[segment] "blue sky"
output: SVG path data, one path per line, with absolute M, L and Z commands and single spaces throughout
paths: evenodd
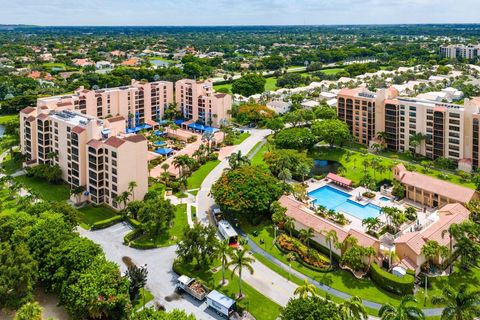
M 313 24 L 373 24 L 396 23 L 480 23 L 480 0 L 0 0 L 0 24 L 76 25 L 264 25 Z

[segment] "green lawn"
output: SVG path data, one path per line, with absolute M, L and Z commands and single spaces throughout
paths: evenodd
M 18 118 L 18 114 L 12 114 L 10 115 L 0 115 L 0 124 L 3 124 L 11 120 Z
M 151 56 L 153 57 L 148 57 L 148 60 L 157 60 L 166 62 L 171 63 L 176 63 L 176 61 L 162 57 L 158 56 Z
M 152 301 L 154 298 L 153 294 L 149 291 L 143 288 L 141 289 L 140 290 L 139 297 L 133 304 L 133 309 L 136 310 L 140 309 L 142 307 L 150 301 Z
M 189 177 L 187 179 L 187 188 L 190 189 L 195 189 L 200 188 L 201 185 L 206 176 L 221 162 L 219 160 L 215 160 L 213 161 L 209 161 L 204 164 L 198 169 Z
M 91 226 L 96 222 L 108 219 L 113 217 L 119 214 L 114 210 L 105 206 L 101 206 L 95 207 L 89 204 L 88 204 L 78 210 L 79 214 L 80 225 L 86 229 L 90 229 Z
M 191 207 L 191 212 L 192 220 L 195 221 L 197 220 L 196 213 L 197 211 L 197 207 L 193 205 Z
M 232 84 L 230 83 L 226 83 L 224 84 L 214 85 L 214 90 L 217 91 L 220 89 L 224 88 L 228 89 L 231 94 Z
M 274 77 L 268 77 L 270 78 L 266 78 L 265 91 L 274 91 L 278 89 L 278 86 L 277 88 L 276 83 L 278 78 Z
M 45 63 L 41 65 L 46 68 L 51 70 L 53 68 L 60 68 L 64 70 L 68 67 L 63 63 L 55 63 L 51 62 L 49 63 Z
M 251 164 L 256 165 L 264 165 L 265 163 L 263 157 L 265 153 L 269 150 L 269 144 L 267 143 L 265 143 L 252 158 L 251 160 Z M 255 148 L 257 147 L 256 145 Z
M 339 148 L 334 148 L 322 147 L 309 155 L 315 159 L 339 161 L 344 168 L 341 175 L 351 180 L 356 184 L 359 183 L 364 174 L 364 169 L 363 162 L 365 159 L 370 160 L 375 158 L 388 169 L 387 171 L 380 173 L 369 166 L 366 169 L 375 180 L 379 182 L 385 179 L 392 180 L 393 176 L 391 168 L 395 165 L 401 162 L 400 159 L 394 159 L 377 156 L 372 154 L 368 154 L 364 151 L 347 150 Z M 470 188 L 475 189 L 475 185 L 470 181 L 463 180 L 461 177 L 453 173 L 448 173 L 446 181 L 450 182 Z M 427 171 L 420 165 L 409 163 L 415 170 L 416 171 L 438 179 L 442 179 L 442 174 L 439 170 L 431 169 Z
M 177 264 L 176 271 L 186 275 L 200 279 L 206 284 L 208 288 L 217 290 L 232 298 L 238 293 L 238 277 L 232 274 L 230 270 L 226 269 L 226 279 L 228 280 L 228 284 L 223 287 L 220 284 L 222 277 L 221 266 L 217 263 L 213 263 L 210 267 L 203 270 L 197 270 L 193 264 Z M 272 301 L 244 282 L 242 284 L 242 290 L 245 296 L 244 298 L 237 302 L 237 306 L 250 312 L 256 319 L 267 320 L 273 320 L 277 319 L 281 309 L 279 305 Z M 213 268 L 217 272 L 211 272 Z
M 173 245 L 182 240 L 183 236 L 183 232 L 184 228 L 188 226 L 186 207 L 186 204 L 180 204 L 176 206 L 176 210 L 174 219 L 170 228 L 168 228 L 168 232 L 164 233 L 156 238 L 154 239 L 150 238 L 147 234 L 141 237 L 134 241 L 136 243 L 142 245 L 154 245 L 158 247 L 164 247 Z
M 343 69 L 345 68 L 333 68 L 331 69 L 327 69 L 321 70 L 319 71 L 327 75 L 335 75 L 345 70 Z
M 247 132 L 243 132 L 238 135 L 234 141 L 234 145 L 237 145 L 241 143 L 251 135 L 251 134 Z
M 21 169 L 22 167 L 22 162 L 14 159 L 13 160 L 10 154 L 8 154 L 4 159 L 3 163 L 0 165 L 6 170 L 4 171 L 8 174 L 12 174 Z
M 22 184 L 27 188 L 32 189 L 41 199 L 49 201 L 61 201 L 69 199 L 70 195 L 69 187 L 65 183 L 55 184 L 51 184 L 43 180 L 42 180 L 25 176 L 20 176 L 14 178 Z

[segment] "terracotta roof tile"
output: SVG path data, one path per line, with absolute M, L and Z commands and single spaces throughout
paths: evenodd
M 47 114 L 43 113 L 39 115 L 38 115 L 37 119 L 44 120 L 48 118 L 50 116 Z
M 35 111 L 35 108 L 28 106 L 30 107 L 27 107 L 21 110 L 21 113 L 28 114 L 29 114 Z
M 100 141 L 95 139 L 93 139 L 87 142 L 88 147 L 89 146 L 97 149 L 103 145 L 104 144 Z
M 117 148 L 124 144 L 125 142 L 124 140 L 114 136 L 113 136 L 111 137 L 110 137 L 104 142 L 106 146 L 107 145 L 116 148 Z
M 438 212 L 439 216 L 438 220 L 426 228 L 420 231 L 408 233 L 401 236 L 395 240 L 395 243 L 404 243 L 418 255 L 420 255 L 423 247 L 427 240 L 432 240 L 436 241 L 441 245 L 449 245 L 449 236 L 442 237 L 443 230 L 447 230 L 451 224 L 458 224 L 468 219 L 470 214 L 469 210 L 459 203 L 445 205 Z
M 105 120 L 111 123 L 121 121 L 125 121 L 125 118 L 122 116 L 116 116 L 114 117 L 108 118 Z
M 148 140 L 142 135 L 138 134 L 134 135 L 133 135 L 125 137 L 124 140 L 130 141 L 131 142 L 136 143 Z
M 402 163 L 396 167 L 399 171 L 399 179 L 402 184 L 410 185 L 423 190 L 443 196 L 461 203 L 465 203 L 477 196 L 477 192 L 475 190 L 437 179 L 417 172 L 409 172 Z
M 80 126 L 77 126 L 73 127 L 71 131 L 75 133 L 79 134 L 85 131 L 86 129 Z

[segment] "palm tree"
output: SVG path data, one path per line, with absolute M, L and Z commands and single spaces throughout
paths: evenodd
M 338 238 L 337 234 L 335 230 L 330 230 L 324 234 L 326 240 L 329 246 L 330 264 L 330 268 L 332 265 L 332 245 L 334 245 L 338 242 Z
M 128 189 L 132 196 L 132 200 L 136 199 L 135 198 L 134 192 L 134 188 L 136 188 L 138 186 L 136 182 L 134 181 L 130 181 L 128 184 Z
M 243 248 L 245 249 L 240 250 L 236 250 L 230 254 L 231 261 L 228 262 L 228 266 L 233 266 L 233 271 L 232 275 L 238 272 L 239 282 L 239 298 L 243 297 L 242 290 L 242 272 L 245 267 L 252 275 L 254 273 L 254 269 L 251 265 L 255 260 L 252 258 L 247 256 L 247 249 Z
M 428 240 L 423 246 L 421 250 L 421 252 L 430 263 L 437 264 L 439 261 L 440 257 L 444 257 L 448 255 L 448 249 L 444 246 L 440 245 L 437 241 L 433 240 Z
M 416 133 L 411 135 L 409 139 L 409 145 L 414 148 L 414 158 L 415 158 L 417 153 L 417 149 L 426 138 L 426 135 L 423 134 L 419 132 Z
M 294 230 L 295 226 L 295 221 L 294 219 L 290 217 L 286 217 L 285 220 L 284 225 L 285 229 L 289 231 L 290 238 L 291 236 L 292 238 L 292 230 Z
M 345 300 L 344 302 L 339 305 L 339 310 L 340 316 L 342 320 L 359 320 L 363 319 L 364 320 L 368 319 L 368 314 L 364 306 L 361 298 L 357 296 L 352 296 L 349 300 Z
M 372 247 L 365 247 L 367 248 L 362 248 L 363 254 L 364 256 L 368 258 L 368 269 L 370 268 L 372 261 L 372 256 L 373 258 L 376 254 L 376 252 L 374 248 Z
M 284 181 L 292 179 L 292 175 L 291 171 L 287 168 L 282 168 L 278 175 L 278 178 Z
M 379 311 L 379 315 L 382 320 L 407 320 L 426 319 L 421 309 L 416 306 L 410 304 L 418 301 L 411 295 L 407 295 L 402 298 L 400 305 L 396 307 L 388 303 L 382 306 Z
M 70 194 L 74 196 L 78 204 L 79 200 L 79 196 L 86 190 L 84 186 L 79 186 L 74 188 L 73 187 L 70 191 Z
M 305 182 L 305 177 L 309 175 L 311 171 L 311 167 L 305 163 L 304 164 L 303 162 L 299 164 L 296 169 L 297 173 L 301 175 L 302 179 L 302 182 Z
M 309 241 L 314 235 L 314 230 L 313 228 L 309 228 L 307 229 L 303 229 L 301 230 L 299 235 L 300 239 L 304 242 L 308 249 L 309 247 Z
M 289 278 L 290 280 L 291 270 L 291 262 L 295 260 L 296 258 L 295 253 L 291 251 L 292 252 L 289 252 L 286 256 L 287 262 L 288 260 L 289 268 Z
M 303 299 L 307 299 L 310 295 L 312 296 L 316 296 L 317 292 L 317 289 L 315 285 L 309 283 L 307 279 L 304 279 L 304 284 L 299 286 L 295 289 L 294 294 L 299 296 L 299 297 Z
M 172 163 L 175 167 L 179 169 L 179 173 L 180 177 L 183 177 L 185 172 L 185 167 L 187 167 L 189 163 L 191 158 L 188 155 L 184 154 L 185 155 L 180 155 L 174 158 L 174 159 L 172 162 Z
M 226 238 L 224 241 L 220 242 L 217 252 L 219 258 L 222 264 L 222 285 L 226 284 L 225 283 L 225 268 L 228 262 L 228 258 L 231 253 L 232 249 L 229 244 L 229 242 Z
M 242 155 L 241 151 L 236 152 L 238 153 L 233 153 L 228 157 L 229 163 L 229 165 L 231 169 L 235 169 L 242 166 L 242 165 L 246 165 L 250 164 L 250 161 L 248 157 Z
M 127 202 L 130 196 L 130 193 L 127 191 L 123 191 L 121 194 L 115 197 L 115 202 L 119 202 L 123 204 L 123 208 L 125 209 L 127 204 Z
M 365 226 L 367 230 L 368 234 L 380 224 L 380 222 L 379 218 L 375 217 L 369 217 L 362 220 L 362 226 Z
M 480 313 L 479 307 L 480 301 L 480 290 L 468 290 L 467 284 L 463 282 L 457 290 L 447 285 L 443 289 L 442 296 L 436 296 L 432 297 L 432 303 L 445 305 L 441 317 L 442 320 L 472 320 L 477 318 Z

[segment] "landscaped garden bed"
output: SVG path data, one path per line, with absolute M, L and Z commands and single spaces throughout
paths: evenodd
M 299 260 L 304 263 L 308 267 L 312 267 L 320 271 L 324 271 L 328 270 L 330 266 L 330 262 L 328 258 L 323 256 L 319 252 L 312 248 L 309 248 L 298 240 L 285 234 L 282 234 L 277 238 L 276 243 L 281 251 L 294 252 Z

